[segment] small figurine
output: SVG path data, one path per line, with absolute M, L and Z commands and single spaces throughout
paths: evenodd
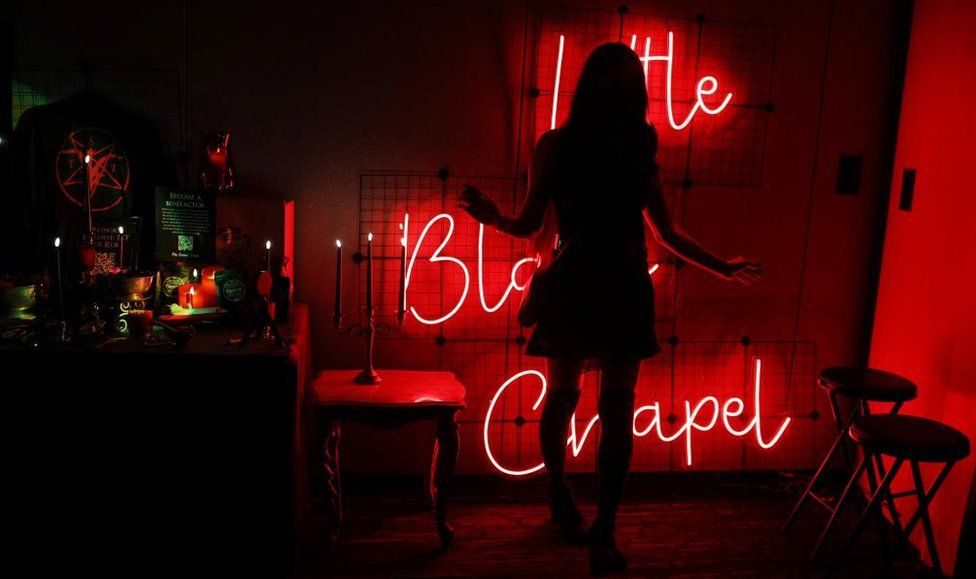
M 235 170 L 234 164 L 228 149 L 230 136 L 230 132 L 205 131 L 203 135 L 205 153 L 203 161 L 203 167 L 200 173 L 200 187 L 206 191 L 226 193 L 233 192 L 236 183 Z

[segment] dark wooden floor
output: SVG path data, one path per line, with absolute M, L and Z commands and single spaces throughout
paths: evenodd
M 345 519 L 339 543 L 332 554 L 314 550 L 301 565 L 304 576 L 383 576 L 412 577 L 499 576 L 585 576 L 587 572 L 586 550 L 563 542 L 550 528 L 543 480 L 523 481 L 472 478 L 459 480 L 449 517 L 458 532 L 453 547 L 440 554 L 432 517 L 422 499 L 422 482 L 418 479 L 375 479 L 346 481 Z M 824 574 L 825 564 L 812 564 L 806 557 L 827 515 L 822 509 L 808 508 L 788 536 L 779 532 L 798 490 L 798 480 L 771 473 L 746 475 L 670 474 L 632 476 L 619 518 L 618 543 L 631 562 L 630 577 L 818 577 Z M 844 566 L 840 577 L 879 577 L 880 549 L 877 533 L 871 528 L 857 550 L 858 558 Z M 593 516 L 594 485 L 592 477 L 573 480 L 586 516 Z M 897 563 L 895 577 L 924 577 L 930 575 L 912 554 Z M 835 539 L 825 557 L 828 562 L 836 554 L 839 543 Z M 853 522 L 847 518 L 837 538 L 843 536 Z

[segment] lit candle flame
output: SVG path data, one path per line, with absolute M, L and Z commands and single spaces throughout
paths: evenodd
M 90 154 L 86 154 L 84 158 L 85 165 L 90 164 L 91 160 L 91 158 Z
M 59 248 L 61 243 L 61 241 L 60 237 L 56 237 L 54 241 L 54 246 L 55 248 Z
M 195 267 L 192 271 L 192 274 L 195 279 L 198 275 L 198 271 Z
M 195 295 L 195 288 L 193 287 L 191 287 L 188 292 L 191 296 Z
M 341 248 L 342 246 L 341 240 L 337 239 L 336 240 L 336 244 L 337 248 Z
M 118 228 L 118 233 L 121 235 L 125 234 L 124 233 L 124 227 L 120 225 Z
M 370 232 L 367 237 L 368 242 L 371 242 L 373 239 L 373 234 L 374 233 Z
M 272 244 L 270 240 L 267 240 L 265 245 L 266 249 L 266 250 L 270 250 Z

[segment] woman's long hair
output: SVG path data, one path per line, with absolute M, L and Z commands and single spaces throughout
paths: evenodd
M 587 59 L 580 76 L 573 99 L 569 118 L 565 126 L 573 131 L 591 135 L 601 133 L 622 131 L 628 133 L 646 132 L 647 127 L 646 116 L 648 105 L 648 97 L 643 67 L 636 53 L 627 46 L 620 43 L 607 43 L 596 48 Z
M 587 59 L 580 76 L 574 96 L 568 121 L 563 125 L 562 154 L 567 156 L 560 165 L 578 168 L 586 166 L 596 151 L 600 151 L 607 140 L 613 139 L 625 144 L 624 159 L 616 159 L 638 170 L 652 167 L 657 146 L 656 135 L 646 121 L 648 97 L 643 67 L 636 53 L 626 45 L 619 43 L 607 43 L 596 48 Z M 550 205 L 542 228 L 535 239 L 534 247 L 545 263 L 550 256 L 557 227 L 553 209 Z

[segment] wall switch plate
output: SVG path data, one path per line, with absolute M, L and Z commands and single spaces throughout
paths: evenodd
M 908 212 L 912 211 L 913 205 L 916 176 L 916 170 L 913 168 L 904 168 L 903 173 L 901 191 L 899 203 L 899 209 Z

